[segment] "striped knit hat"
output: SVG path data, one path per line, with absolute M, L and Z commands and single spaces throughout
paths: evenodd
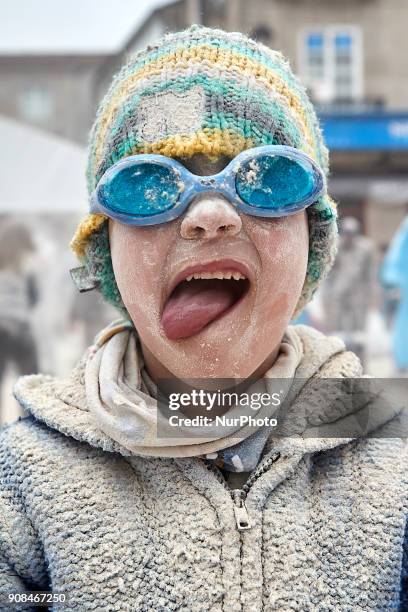
M 90 136 L 87 178 L 90 193 L 106 170 L 121 158 L 139 153 L 157 153 L 171 157 L 187 158 L 197 153 L 205 154 L 212 160 L 224 155 L 232 158 L 246 148 L 268 144 L 282 144 L 295 147 L 307 153 L 328 173 L 328 155 L 314 110 L 303 87 L 280 52 L 274 51 L 238 33 L 231 33 L 194 25 L 185 31 L 167 35 L 157 44 L 135 54 L 115 77 L 107 94 L 101 104 Z M 88 273 L 106 299 L 123 310 L 123 304 L 115 281 L 110 255 L 106 216 L 90 214 L 80 224 L 70 246 L 86 266 Z M 335 204 L 326 193 L 308 210 L 310 241 L 307 275 L 296 313 L 310 300 L 320 280 L 326 275 L 334 259 L 337 230 Z

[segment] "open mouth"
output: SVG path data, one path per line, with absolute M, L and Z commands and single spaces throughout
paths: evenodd
M 211 270 L 215 265 L 207 265 L 188 270 L 178 278 L 176 284 L 165 303 L 162 315 L 161 322 L 165 333 L 168 338 L 174 340 L 191 337 L 196 334 L 216 320 L 223 316 L 239 303 L 249 291 L 250 282 L 244 270 L 231 267 Z

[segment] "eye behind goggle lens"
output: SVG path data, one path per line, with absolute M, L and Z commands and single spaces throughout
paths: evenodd
M 243 201 L 252 206 L 271 210 L 285 208 L 300 203 L 312 195 L 316 185 L 316 179 L 314 171 L 305 167 L 297 160 L 281 155 L 266 155 L 251 159 L 241 165 L 236 177 L 236 190 Z
M 113 211 L 137 217 L 157 215 L 171 209 L 177 203 L 182 187 L 181 181 L 173 169 L 153 163 L 144 162 L 139 164 L 131 165 L 120 168 L 100 187 L 99 198 L 106 207 Z

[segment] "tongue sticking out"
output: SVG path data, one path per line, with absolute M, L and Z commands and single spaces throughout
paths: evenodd
M 175 340 L 189 337 L 197 333 L 207 325 L 213 321 L 233 305 L 242 294 L 242 281 L 219 279 L 197 279 L 180 283 L 166 302 L 161 321 L 166 336 L 170 339 Z

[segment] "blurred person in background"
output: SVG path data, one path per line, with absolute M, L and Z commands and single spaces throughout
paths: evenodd
M 373 302 L 376 274 L 375 252 L 371 241 L 362 235 L 360 223 L 355 217 L 345 217 L 340 223 L 340 233 L 337 257 L 331 272 L 321 290 L 321 297 L 324 310 L 325 328 L 326 332 L 335 333 L 343 338 L 349 349 L 354 352 L 363 360 L 365 356 L 365 332 L 367 324 L 367 316 Z
M 392 288 L 399 291 L 399 302 L 393 324 L 393 355 L 396 366 L 400 372 L 408 371 L 408 215 L 400 226 L 395 235 L 385 256 L 380 275 L 381 281 L 383 285 L 388 291 Z
M 15 366 L 19 374 L 32 374 L 38 372 L 37 351 L 32 328 L 31 311 L 38 298 L 37 289 L 33 274 L 29 271 L 29 258 L 36 251 L 29 230 L 21 223 L 9 220 L 4 222 L 0 232 L 0 390 L 3 383 L 6 367 L 10 364 Z
M 387 246 L 382 246 L 381 251 L 379 281 L 381 285 L 382 294 L 381 297 L 381 312 L 387 329 L 391 330 L 393 326 L 400 300 L 400 288 L 394 284 L 393 279 L 390 283 L 387 277 L 383 276 L 384 266 L 386 260 L 386 256 L 389 250 L 389 245 Z

